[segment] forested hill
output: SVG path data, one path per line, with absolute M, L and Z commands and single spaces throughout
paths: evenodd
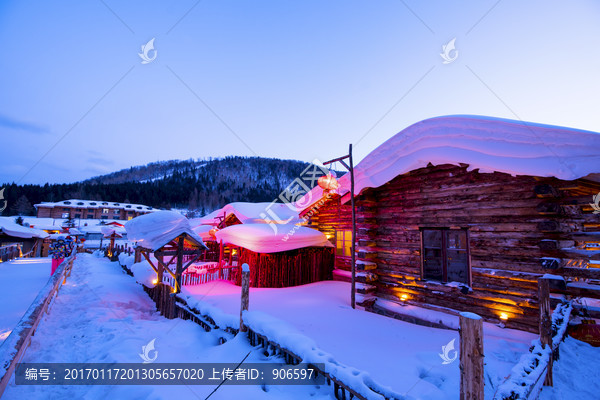
M 144 166 L 137 166 L 109 174 L 92 178 L 82 182 L 66 184 L 26 185 L 4 184 L 4 196 L 8 206 L 2 215 L 34 215 L 33 204 L 45 201 L 58 201 L 72 198 L 137 203 L 159 208 L 183 208 L 194 210 L 200 215 L 215 210 L 230 202 L 239 201 L 273 201 L 309 164 L 298 161 L 256 157 L 227 157 L 218 159 L 196 160 L 175 160 L 152 163 Z

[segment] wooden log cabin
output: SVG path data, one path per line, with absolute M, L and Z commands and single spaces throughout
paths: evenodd
M 560 275 L 567 280 L 600 279 L 600 269 L 592 268 L 599 257 L 600 213 L 594 213 L 593 196 L 600 192 L 600 134 L 571 129 L 475 116 L 452 116 L 435 118 L 412 125 L 377 148 L 355 167 L 356 236 L 357 292 L 363 294 L 360 304 L 372 311 L 399 317 L 397 305 L 410 304 L 454 314 L 460 311 L 476 312 L 489 322 L 502 323 L 508 327 L 538 332 L 537 278 L 545 274 Z M 349 187 L 349 175 L 341 177 L 339 193 L 325 196 L 318 187 L 311 192 L 312 204 L 302 212 L 310 225 L 331 237 L 336 246 L 335 271 L 350 270 L 352 229 Z
M 203 217 L 191 221 L 195 231 L 202 236 L 210 248 L 218 248 L 219 265 L 248 263 L 250 267 L 250 286 L 255 287 L 277 288 L 301 285 L 332 278 L 333 262 L 333 247 L 324 234 L 316 230 L 297 225 L 301 221 L 297 211 L 283 203 L 259 203 L 233 202 Z

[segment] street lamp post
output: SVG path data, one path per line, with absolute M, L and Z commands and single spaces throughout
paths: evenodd
M 350 172 L 351 189 L 350 190 L 351 198 L 352 220 L 352 235 L 351 258 L 351 307 L 355 309 L 356 300 L 355 302 L 356 270 L 356 257 L 355 253 L 356 239 L 356 219 L 355 210 L 354 187 L 354 173 L 352 151 L 352 143 L 349 146 L 349 151 L 348 155 L 331 160 L 323 163 L 324 166 L 338 161 Z M 349 158 L 349 166 L 344 160 Z

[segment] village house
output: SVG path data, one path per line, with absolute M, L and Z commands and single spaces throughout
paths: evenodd
M 402 318 L 404 305 L 409 304 L 454 314 L 460 311 L 475 312 L 488 321 L 519 329 L 538 332 L 537 278 L 550 273 L 557 278 L 556 286 L 572 285 L 575 280 L 593 281 L 600 279 L 600 216 L 598 202 L 593 200 L 600 191 L 600 134 L 572 129 L 478 116 L 449 116 L 425 120 L 408 127 L 375 149 L 354 168 L 356 213 L 356 263 L 359 303 L 369 310 Z M 311 204 L 300 214 L 307 217 L 309 226 L 322 231 L 336 245 L 334 277 L 349 278 L 351 267 L 352 230 L 349 173 L 339 179 L 340 189 L 333 193 L 325 193 L 317 186 L 302 201 Z M 585 290 L 593 290 L 594 285 L 588 285 Z
M 34 205 L 37 211 L 37 218 L 87 219 L 124 220 L 130 220 L 140 215 L 158 210 L 147 205 L 114 202 L 110 202 L 99 200 L 85 200 L 71 199 L 58 202 L 44 202 Z

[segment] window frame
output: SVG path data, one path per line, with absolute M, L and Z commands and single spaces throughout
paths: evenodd
M 427 280 L 444 284 L 449 284 L 448 277 L 447 252 L 447 231 L 464 231 L 466 238 L 466 254 L 468 273 L 468 282 L 458 282 L 471 287 L 472 285 L 472 268 L 470 248 L 470 238 L 469 229 L 465 227 L 458 228 L 442 227 L 419 227 L 420 235 L 420 272 L 421 280 L 425 281 Z M 425 255 L 424 231 L 428 230 L 436 230 L 442 233 L 441 255 L 442 267 L 442 281 L 438 281 L 434 279 L 425 279 L 424 257 Z
M 351 257 L 352 247 L 352 229 L 336 229 L 335 234 L 335 250 L 336 248 L 335 255 L 337 257 Z M 342 246 L 338 247 L 339 240 L 338 235 L 340 232 L 342 235 L 342 240 L 341 238 Z M 344 254 L 347 247 L 349 248 L 349 255 Z M 338 250 L 342 249 L 342 254 L 338 254 Z M 348 233 L 350 235 L 349 239 L 345 238 Z M 346 246 L 346 242 L 350 244 L 350 246 Z

